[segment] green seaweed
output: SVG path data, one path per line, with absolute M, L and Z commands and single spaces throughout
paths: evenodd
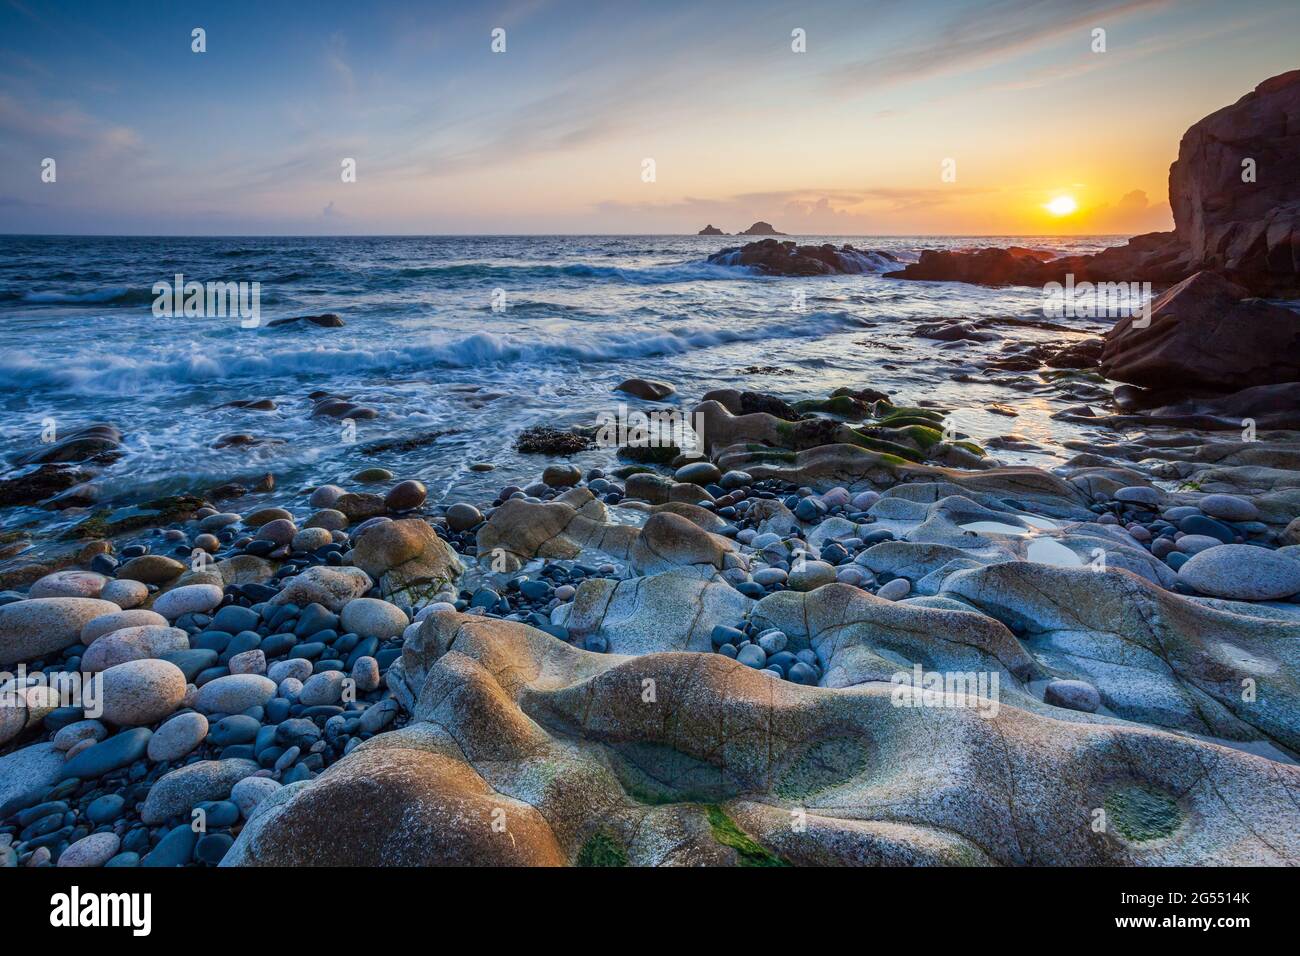
M 1182 813 L 1173 799 L 1152 789 L 1134 786 L 1114 791 L 1104 801 L 1105 809 L 1115 827 L 1124 837 L 1133 842 L 1143 842 L 1169 836 L 1177 829 L 1182 820 Z
M 796 402 L 793 407 L 800 413 L 824 413 L 847 419 L 861 420 L 869 412 L 866 404 L 850 396 L 841 395 L 822 400 L 807 400 Z
M 626 445 L 619 448 L 617 453 L 618 457 L 626 460 L 644 464 L 669 464 L 681 454 L 681 450 L 673 445 L 652 446 Z
M 856 432 L 864 447 L 870 450 L 891 455 L 901 460 L 920 463 L 924 460 L 924 456 L 919 452 L 898 443 Z
M 581 867 L 625 867 L 629 863 L 627 852 L 617 838 L 605 831 L 596 831 L 588 839 L 579 851 L 575 865 Z
M 99 510 L 63 534 L 63 538 L 106 538 L 128 531 L 146 527 L 153 527 L 187 519 L 203 504 L 202 500 L 192 495 L 182 494 L 158 499 L 130 508 L 124 508 L 115 512 L 107 509 Z
M 746 446 L 747 450 L 754 461 L 776 461 L 788 463 L 794 463 L 797 459 L 796 452 L 785 450 L 778 450 L 762 445 L 751 444 Z
M 894 406 L 887 409 L 882 409 L 883 414 L 878 414 L 878 419 L 881 424 L 889 423 L 893 424 L 898 418 L 909 418 L 916 419 L 921 423 L 930 423 L 941 422 L 948 412 L 941 410 L 917 407 Z
M 788 862 L 768 850 L 739 828 L 729 816 L 716 804 L 704 806 L 714 838 L 719 843 L 736 851 L 739 857 L 739 865 L 749 867 L 780 867 L 791 866 Z

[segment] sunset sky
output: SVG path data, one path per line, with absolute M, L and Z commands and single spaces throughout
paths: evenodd
M 1199 118 L 1236 100 L 1265 78 L 1300 66 L 1300 4 L 1293 0 L 1001 0 L 997 2 L 669 2 L 359 3 L 42 3 L 0 0 L 0 232 L 162 234 L 691 233 L 710 222 L 732 233 L 761 218 L 795 234 L 1130 234 L 1171 227 L 1166 176 L 1183 130 Z M 206 29 L 207 53 L 190 51 L 194 27 Z M 357 182 L 341 182 L 342 159 L 356 159 Z M 492 29 L 506 29 L 506 52 L 490 51 Z M 1044 207 L 1065 196 L 1078 207 L 1058 215 Z M 57 162 L 57 182 L 41 182 L 41 162 Z M 807 53 L 790 49 L 795 28 L 806 31 Z M 1096 27 L 1106 29 L 1106 53 L 1091 50 Z M 956 160 L 956 182 L 941 180 L 944 159 Z M 654 159 L 655 182 L 642 181 L 644 159 Z

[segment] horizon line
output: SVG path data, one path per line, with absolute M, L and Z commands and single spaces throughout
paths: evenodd
M 812 238 L 872 238 L 885 239 L 908 238 L 1055 238 L 1130 238 L 1135 234 L 1123 233 L 967 233 L 963 232 L 941 233 L 783 233 L 775 235 L 751 235 L 739 234 L 701 235 L 697 233 L 581 232 L 385 233 L 218 233 L 206 234 L 184 233 L 20 233 L 0 232 L 0 238 L 155 238 L 214 239 L 237 238 L 271 239 L 288 238 L 315 239 L 435 238 L 514 238 L 651 237 L 717 239 Z

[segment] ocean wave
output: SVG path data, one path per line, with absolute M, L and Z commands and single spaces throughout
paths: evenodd
M 151 303 L 156 298 L 150 290 L 121 287 L 111 287 L 79 292 L 40 292 L 10 293 L 8 298 L 28 304 L 102 304 L 125 305 Z
M 900 265 L 899 260 L 891 255 L 873 251 L 842 248 L 835 251 L 835 255 L 838 260 L 843 274 L 868 274 L 896 270 Z M 745 268 L 739 265 L 742 249 L 736 249 L 724 254 L 718 254 L 711 264 L 720 267 L 731 269 Z
M 565 277 L 621 282 L 638 285 L 654 285 L 696 281 L 733 280 L 738 277 L 736 270 L 698 262 L 679 263 L 637 268 L 594 265 L 584 263 L 508 265 L 485 263 L 462 263 L 446 265 L 409 266 L 391 270 L 391 275 L 403 278 L 434 277 L 507 281 L 532 278 Z M 374 270 L 367 270 L 373 276 Z
M 615 334 L 594 334 L 579 340 L 560 338 L 531 339 L 480 331 L 450 340 L 432 336 L 402 348 L 373 348 L 321 345 L 277 350 L 253 348 L 233 354 L 197 349 L 186 355 L 163 358 L 139 358 L 123 355 L 105 355 L 55 362 L 20 356 L 0 359 L 0 388 L 22 388 L 30 392 L 44 390 L 86 395 L 133 395 L 161 386 L 217 385 L 292 377 L 322 377 L 422 371 L 433 368 L 474 368 L 486 366 L 547 365 L 563 362 L 593 363 L 675 355 L 735 343 L 790 339 L 809 339 L 863 328 L 868 324 L 855 315 L 839 312 L 814 312 L 784 320 L 755 323 L 732 329 L 689 324 Z

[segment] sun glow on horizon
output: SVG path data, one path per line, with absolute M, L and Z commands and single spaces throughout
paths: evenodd
M 1054 198 L 1043 206 L 1046 210 L 1056 216 L 1063 216 L 1068 215 L 1074 212 L 1079 208 L 1074 198 L 1068 195 L 1063 195 Z

